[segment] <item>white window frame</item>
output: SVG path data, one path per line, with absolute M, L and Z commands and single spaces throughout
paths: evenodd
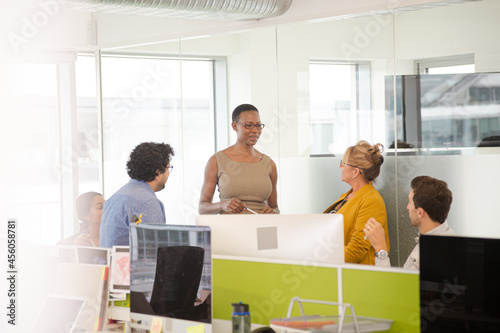
M 430 68 L 445 67 L 455 66 L 470 65 L 475 65 L 475 59 L 474 54 L 463 54 L 465 55 L 448 56 L 442 57 L 438 57 L 426 59 L 419 59 L 414 61 L 415 74 L 428 74 Z

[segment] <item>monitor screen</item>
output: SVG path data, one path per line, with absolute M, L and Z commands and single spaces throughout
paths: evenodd
M 110 252 L 108 248 L 88 247 L 77 247 L 78 263 L 85 264 L 109 265 L 109 258 Z
M 420 240 L 420 288 L 421 332 L 500 332 L 500 239 L 494 239 L 421 235 Z
M 190 322 L 211 323 L 211 250 L 210 229 L 206 227 L 182 225 L 150 224 L 130 225 L 130 293 L 131 323 L 133 327 L 150 330 L 153 317 L 171 318 Z M 163 327 L 163 332 L 168 332 L 175 327 L 170 320 L 165 320 L 164 324 L 171 327 Z
M 86 301 L 82 316 L 80 316 L 78 323 L 79 328 L 88 331 L 104 327 L 106 313 L 108 302 L 108 266 L 104 265 L 67 263 L 61 263 L 57 265 L 53 288 L 53 292 L 59 295 L 65 295 L 73 297 L 85 297 Z
M 32 333 L 52 333 L 56 332 L 61 333 L 67 333 L 82 332 L 83 330 L 77 327 L 77 319 L 81 314 L 87 299 L 60 295 L 48 295 L 40 311 L 32 329 Z
M 112 255 L 111 266 L 110 287 L 110 291 L 114 293 L 125 293 L 130 292 L 130 250 L 129 246 L 113 246 L 111 251 Z
M 286 260 L 297 262 L 301 264 L 316 264 L 320 263 L 335 264 L 344 264 L 344 247 L 343 214 L 317 214 L 301 215 L 267 214 L 257 215 L 243 214 L 241 215 L 199 215 L 196 219 L 196 225 L 210 226 L 212 234 L 212 254 L 252 258 Z

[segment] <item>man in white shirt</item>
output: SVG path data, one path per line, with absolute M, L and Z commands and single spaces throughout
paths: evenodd
M 415 237 L 416 245 L 402 268 L 419 270 L 420 265 L 419 250 L 419 241 L 420 235 L 456 235 L 446 221 L 452 200 L 452 194 L 445 182 L 428 176 L 418 176 L 411 181 L 411 191 L 408 197 L 409 201 L 407 207 L 412 226 L 417 227 L 419 231 L 419 236 Z M 370 241 L 376 252 L 375 265 L 389 267 L 391 266 L 384 235 L 384 231 L 381 224 L 371 217 L 365 225 L 364 232 L 366 236 Z

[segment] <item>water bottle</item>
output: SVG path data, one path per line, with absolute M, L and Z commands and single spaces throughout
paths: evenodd
M 237 303 L 232 303 L 233 308 L 232 319 L 232 333 L 251 333 L 251 322 L 249 308 L 249 304 Z

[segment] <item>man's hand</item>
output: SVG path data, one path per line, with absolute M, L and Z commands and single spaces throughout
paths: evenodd
M 372 217 L 367 222 L 363 231 L 371 243 L 375 250 L 377 252 L 381 250 L 386 250 L 387 252 L 387 247 L 385 239 L 385 234 L 384 230 L 382 226 L 376 219 Z

